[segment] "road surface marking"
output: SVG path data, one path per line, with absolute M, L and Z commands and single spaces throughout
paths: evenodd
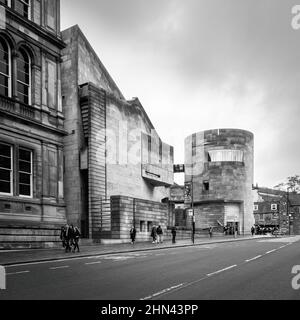
M 209 277 L 211 276 L 222 272 L 233 268 L 237 266 L 236 264 L 231 266 L 230 266 L 214 272 L 212 273 L 207 274 L 208 278 Z
M 85 265 L 99 264 L 103 262 L 101 261 L 97 261 L 93 262 L 85 263 Z
M 139 299 L 142 300 L 148 300 L 159 295 L 161 295 L 175 289 L 177 289 L 183 286 L 184 284 L 185 283 L 181 283 L 181 284 L 170 287 L 162 290 L 158 292 L 144 298 Z
M 69 266 L 58 266 L 56 267 L 50 267 L 49 269 L 53 270 L 65 268 L 69 268 Z
M 257 256 L 247 260 L 244 260 L 247 262 L 255 260 L 263 256 L 261 255 L 259 255 Z
M 19 274 L 29 273 L 31 271 L 18 271 L 20 272 L 6 273 L 6 275 L 10 275 Z
M 268 254 L 276 251 L 278 249 L 272 249 L 274 250 L 267 251 L 266 254 Z

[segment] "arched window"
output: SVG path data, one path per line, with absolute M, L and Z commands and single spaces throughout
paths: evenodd
M 19 99 L 19 101 L 24 103 L 27 104 L 31 104 L 31 62 L 29 56 L 26 51 L 22 48 L 19 51 L 19 55 L 17 59 L 17 95 Z
M 7 43 L 4 39 L 0 37 L 0 94 L 6 96 L 10 97 L 11 95 L 11 64 L 10 49 Z

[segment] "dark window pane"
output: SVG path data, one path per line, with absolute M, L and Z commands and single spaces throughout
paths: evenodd
M 18 93 L 20 93 L 20 94 L 28 96 L 28 86 L 19 82 L 18 83 Z
M 0 72 L 6 75 L 10 74 L 9 73 L 9 66 L 7 62 L 5 60 L 1 59 L 0 60 Z
M 2 3 L 6 5 L 7 5 L 7 0 L 0 0 L 0 3 Z
M 19 181 L 21 184 L 25 184 L 30 185 L 31 181 L 31 175 L 29 174 L 24 173 L 20 173 L 19 176 Z
M 0 144 L 0 155 L 8 157 L 11 157 L 11 147 L 8 145 Z
M 10 182 L 11 178 L 10 171 L 8 170 L 0 169 L 0 184 L 5 181 L 6 182 Z
M 20 184 L 19 185 L 19 195 L 31 196 L 29 195 L 31 195 L 30 192 L 30 185 Z
M 20 161 L 19 162 L 19 171 L 30 173 L 31 173 L 31 164 L 30 162 Z
M 31 159 L 31 151 L 22 149 L 19 149 L 19 159 L 22 160 L 29 161 L 30 163 Z
M 11 169 L 11 158 L 0 156 L 0 167 L 2 168 Z
M 6 96 L 8 96 L 8 88 L 6 87 L 4 87 L 0 85 L 0 94 Z
M 15 10 L 25 17 L 28 18 L 28 11 L 29 13 L 28 6 L 28 1 L 26 1 L 16 0 L 15 3 Z
M 7 88 L 8 86 L 8 77 L 4 76 L 5 75 L 0 74 L 0 85 Z
M 20 81 L 28 85 L 29 85 L 29 74 L 24 72 L 25 71 L 18 70 L 18 81 Z
M 0 192 L 3 193 L 11 193 L 11 189 L 10 184 L 9 182 L 5 182 L 1 181 L 0 184 Z

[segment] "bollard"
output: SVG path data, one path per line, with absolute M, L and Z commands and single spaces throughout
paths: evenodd
M 0 290 L 5 290 L 6 288 L 6 273 L 5 268 L 4 266 L 0 266 Z

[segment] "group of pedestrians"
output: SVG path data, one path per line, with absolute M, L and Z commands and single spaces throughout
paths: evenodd
M 66 225 L 61 227 L 60 240 L 61 238 L 63 249 L 64 247 L 66 252 L 71 252 L 71 251 L 75 252 L 76 248 L 78 253 L 80 251 L 79 246 L 79 241 L 81 234 L 79 228 L 76 226 L 66 224 Z
M 153 239 L 152 243 L 163 243 L 163 231 L 160 225 L 156 226 L 154 225 L 152 228 L 151 233 L 152 241 Z
M 160 225 L 156 226 L 157 225 L 154 225 L 151 230 L 152 243 L 163 243 L 163 231 Z M 136 230 L 134 226 L 132 226 L 130 230 L 130 234 L 131 244 L 134 244 L 135 242 L 136 234 Z M 176 229 L 174 226 L 171 231 L 172 237 L 172 243 L 175 243 L 176 235 Z

